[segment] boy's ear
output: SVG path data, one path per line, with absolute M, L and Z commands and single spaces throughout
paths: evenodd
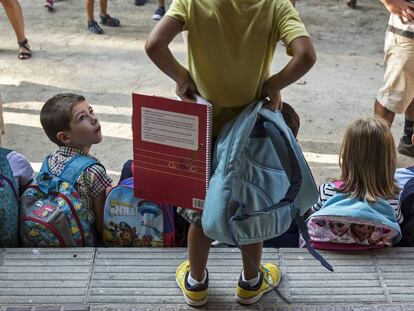
M 68 135 L 64 132 L 58 132 L 56 135 L 57 139 L 60 141 L 65 145 L 67 145 L 71 143 L 71 139 L 69 135 Z
M 411 141 L 413 145 L 414 143 L 414 133 L 411 138 Z

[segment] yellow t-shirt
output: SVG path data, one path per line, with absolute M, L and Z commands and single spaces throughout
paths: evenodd
M 261 97 L 262 86 L 269 76 L 269 70 L 276 47 L 277 41 L 282 40 L 287 47 L 297 37 L 309 36 L 297 12 L 288 0 L 174 0 L 166 14 L 184 23 L 183 30 L 188 30 L 188 61 L 189 71 L 195 82 L 198 90 L 203 97 L 214 105 L 214 134 L 227 121 L 239 113 L 244 106 Z

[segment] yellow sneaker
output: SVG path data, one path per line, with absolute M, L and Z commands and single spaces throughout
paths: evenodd
M 176 281 L 183 293 L 184 298 L 187 304 L 197 307 L 205 305 L 207 303 L 208 285 L 208 271 L 206 270 L 207 275 L 206 280 L 203 284 L 191 286 L 187 281 L 190 271 L 190 265 L 188 259 L 178 266 L 176 273 Z
M 281 280 L 281 272 L 278 266 L 273 264 L 267 263 L 260 266 L 260 279 L 257 285 L 253 287 L 246 282 L 242 281 L 242 276 L 240 276 L 236 290 L 236 295 L 235 297 L 236 301 L 242 304 L 248 305 L 252 304 L 256 302 L 266 293 L 278 286 Z

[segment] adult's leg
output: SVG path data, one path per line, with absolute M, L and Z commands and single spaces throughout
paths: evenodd
M 405 112 L 405 118 L 403 135 L 402 139 L 405 145 L 412 145 L 412 138 L 414 130 L 414 98 L 408 106 Z
M 375 116 L 383 119 L 388 122 L 389 125 L 391 126 L 393 122 L 395 115 L 395 113 L 389 110 L 380 104 L 378 100 L 376 100 L 374 104 L 374 112 Z
M 410 120 L 414 121 L 414 99 L 413 99 L 407 108 L 407 110 L 405 112 L 405 117 L 409 120 Z
M 21 42 L 25 40 L 24 21 L 22 11 L 19 2 L 16 0 L 0 0 L 0 1 L 3 5 L 9 20 L 15 32 L 18 41 Z

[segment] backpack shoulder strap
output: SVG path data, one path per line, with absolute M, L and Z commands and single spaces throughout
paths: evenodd
M 99 162 L 85 155 L 78 155 L 73 157 L 66 163 L 66 164 L 64 168 L 59 176 L 62 179 L 70 183 L 71 184 L 75 184 L 78 179 L 83 172 L 89 167 L 95 164 L 97 164 L 103 167 Z
M 6 157 L 9 153 L 13 151 L 14 150 L 3 148 L 4 147 L 0 147 L 0 156 L 2 156 Z

